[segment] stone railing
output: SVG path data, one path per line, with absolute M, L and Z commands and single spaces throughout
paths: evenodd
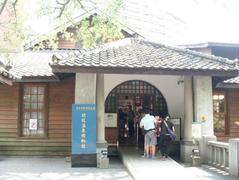
M 208 141 L 209 152 L 208 163 L 209 164 L 215 167 L 222 169 L 226 171 L 229 171 L 229 143 L 220 142 L 216 141 Z

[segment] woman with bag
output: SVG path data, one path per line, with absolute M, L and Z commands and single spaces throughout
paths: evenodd
M 159 146 L 160 152 L 162 156 L 162 158 L 164 161 L 167 157 L 168 159 L 169 151 L 169 147 L 173 139 L 171 137 L 168 129 L 170 129 L 175 135 L 175 129 L 172 122 L 170 121 L 169 120 L 169 115 L 167 115 L 162 121 L 160 125 L 161 130 L 160 134 L 159 143 L 158 142 Z

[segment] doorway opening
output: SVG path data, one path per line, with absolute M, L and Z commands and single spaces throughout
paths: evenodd
M 106 127 L 106 139 L 109 144 L 117 144 L 120 146 L 143 146 L 143 136 L 140 128 L 139 127 L 139 120 L 134 118 L 133 123 L 130 113 L 130 108 L 134 113 L 134 117 L 140 117 L 141 113 L 143 109 L 148 108 L 151 110 L 152 115 L 159 115 L 164 117 L 168 112 L 167 104 L 165 99 L 161 92 L 157 88 L 150 84 L 144 81 L 138 80 L 131 80 L 122 83 L 115 87 L 108 95 L 105 101 L 105 114 L 115 114 L 116 120 L 115 127 Z M 125 114 L 125 121 L 119 118 L 121 111 Z

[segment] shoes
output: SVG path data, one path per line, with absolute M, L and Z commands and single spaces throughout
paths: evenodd
M 156 159 L 155 155 L 154 155 L 150 157 L 152 158 L 150 159 Z
M 148 155 L 143 155 L 140 157 L 148 159 L 151 157 Z
M 167 158 L 165 156 L 161 156 L 160 159 L 160 160 L 165 161 Z

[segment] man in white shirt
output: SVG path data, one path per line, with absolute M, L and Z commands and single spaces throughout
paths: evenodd
M 157 140 L 155 132 L 155 125 L 156 121 L 155 117 L 149 114 L 150 113 L 149 109 L 146 109 L 145 112 L 145 116 L 141 119 L 140 126 L 142 128 L 144 128 L 145 136 L 144 141 L 145 139 L 144 147 L 145 145 L 145 157 L 148 158 L 152 157 L 153 159 L 155 156 L 155 151 Z

